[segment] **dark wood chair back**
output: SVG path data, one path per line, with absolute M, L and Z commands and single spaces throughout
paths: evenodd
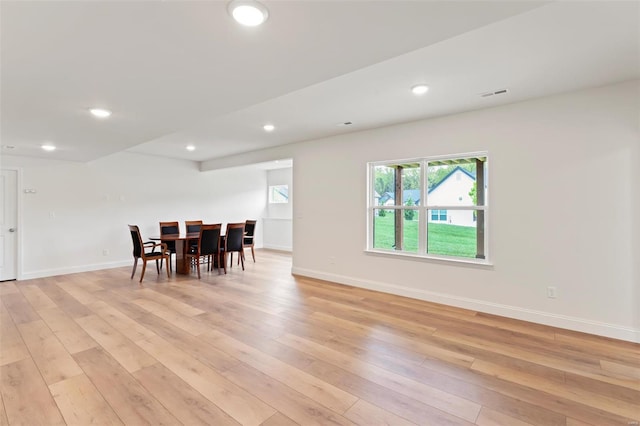
M 256 220 L 247 220 L 245 223 L 245 227 L 244 242 L 245 246 L 247 246 L 253 244 L 253 239 L 255 231 L 256 224 Z
M 180 233 L 179 226 L 179 222 L 175 221 L 171 222 L 159 222 L 160 228 L 160 234 L 161 236 L 165 235 L 178 234 Z M 176 245 L 175 241 L 166 241 L 167 245 L 171 253 L 176 253 Z
M 205 256 L 217 254 L 220 250 L 220 238 L 222 226 L 221 224 L 202 224 L 200 228 L 200 236 L 199 241 L 198 252 L 200 256 Z
M 242 268 L 244 271 L 244 246 L 243 244 L 245 228 L 245 222 L 240 223 L 227 223 L 224 245 L 224 269 L 226 274 L 227 257 L 231 253 L 231 258 L 230 267 L 232 267 L 233 261 L 233 253 L 238 252 L 239 259 L 242 264 Z
M 254 237 L 256 225 L 256 220 L 247 220 L 245 223 L 245 232 L 243 240 L 244 248 L 250 248 L 253 260 L 255 263 Z
M 138 225 L 128 225 L 130 232 L 132 240 L 133 246 L 133 257 L 137 258 L 141 257 L 142 253 L 142 240 Z
M 203 225 L 203 221 L 202 220 L 199 220 L 195 221 L 185 221 L 185 225 L 186 233 L 192 233 L 199 232 L 202 225 Z
M 229 223 L 227 225 L 225 239 L 225 251 L 230 252 L 234 252 L 243 250 L 243 241 L 245 225 L 244 223 Z
M 212 265 L 212 259 L 215 258 L 215 262 L 220 268 L 220 260 L 221 250 L 220 245 L 222 224 L 199 224 L 200 231 L 197 243 L 194 247 L 193 245 L 186 257 L 192 259 L 192 265 L 195 265 L 197 269 L 198 278 L 201 278 L 200 264 L 203 257 L 205 257 L 209 260 L 208 271 Z

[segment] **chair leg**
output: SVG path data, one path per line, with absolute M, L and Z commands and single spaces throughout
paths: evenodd
M 200 265 L 199 257 L 196 258 L 196 263 L 198 278 L 199 279 L 201 278 Z
M 143 266 L 141 275 L 140 280 L 140 282 L 142 282 L 146 269 L 147 263 L 146 259 L 143 259 Z
M 167 273 L 167 277 L 170 278 L 170 271 L 169 269 L 171 268 L 166 268 Z M 170 263 L 170 259 L 168 257 L 167 259 L 167 263 Z M 162 263 L 162 260 L 161 261 Z
M 137 265 L 138 259 L 136 256 L 134 259 L 134 263 L 132 272 L 130 280 L 131 279 L 133 279 L 136 269 Z
M 230 254 L 230 260 L 229 267 L 232 268 L 233 260 L 233 252 L 229 252 Z M 226 261 L 225 264 L 226 266 Z
M 224 254 L 223 263 L 224 273 L 227 274 L 227 267 L 226 269 L 227 262 L 227 258 L 228 252 L 225 251 Z
M 251 245 L 251 249 L 252 257 L 255 264 L 255 256 L 254 247 L 255 246 Z
M 245 270 L 244 265 L 244 252 L 240 252 L 242 253 L 239 253 L 240 260 L 242 265 L 242 269 L 243 271 Z
M 156 259 L 155 263 L 156 263 L 157 272 L 159 275 L 160 271 L 160 268 L 158 259 Z

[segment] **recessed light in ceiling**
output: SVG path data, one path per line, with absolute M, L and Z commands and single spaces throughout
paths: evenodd
M 257 26 L 266 21 L 269 15 L 267 8 L 260 3 L 254 0 L 233 0 L 228 5 L 228 10 L 231 16 L 239 23 L 246 26 Z
M 186 148 L 186 150 L 190 151 L 194 151 L 196 148 L 195 146 L 190 144 L 191 145 L 187 145 Z
M 427 85 L 425 84 L 419 84 L 412 87 L 411 90 L 415 95 L 422 95 L 426 93 L 429 89 Z
M 46 143 L 42 145 L 41 148 L 46 151 L 53 151 L 57 148 L 52 144 L 50 143 Z
M 98 118 L 107 118 L 111 116 L 112 112 L 108 110 L 100 108 L 92 108 L 89 110 L 92 115 Z
M 275 128 L 276 127 L 272 124 L 265 124 L 263 127 L 264 130 L 268 132 L 272 132 Z

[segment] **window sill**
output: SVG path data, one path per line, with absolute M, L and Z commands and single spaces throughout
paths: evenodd
M 457 264 L 469 266 L 476 266 L 484 268 L 491 268 L 495 265 L 487 259 L 478 259 L 464 258 L 430 255 L 425 255 L 416 253 L 396 252 L 387 250 L 371 249 L 365 249 L 365 253 L 369 255 L 388 257 L 402 258 L 404 259 L 439 263 L 446 264 Z

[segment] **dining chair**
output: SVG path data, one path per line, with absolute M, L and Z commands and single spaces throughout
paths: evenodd
M 224 240 L 224 270 L 226 274 L 227 257 L 229 253 L 231 256 L 229 266 L 232 267 L 233 261 L 233 253 L 237 252 L 244 271 L 244 253 L 243 240 L 245 229 L 245 222 L 240 223 L 228 223 L 226 229 Z
M 168 234 L 180 234 L 179 226 L 179 222 L 175 221 L 171 222 L 159 222 L 160 230 L 160 235 L 161 237 Z M 172 270 L 171 261 L 171 255 L 176 253 L 176 241 L 167 241 L 166 243 L 170 252 L 169 261 L 169 269 Z
M 245 225 L 245 231 L 243 239 L 243 245 L 245 249 L 249 248 L 251 249 L 252 257 L 255 264 L 254 240 L 254 236 L 256 224 L 256 220 L 246 220 Z
M 202 224 L 200 227 L 200 233 L 197 244 L 195 249 L 191 249 L 186 256 L 192 259 L 192 263 L 195 262 L 199 279 L 201 278 L 200 265 L 200 260 L 203 256 L 209 258 L 215 255 L 217 262 L 219 268 L 220 264 L 220 256 L 221 252 L 220 247 L 220 238 L 222 226 L 221 224 Z M 211 262 L 209 262 L 208 270 L 211 270 Z
M 200 231 L 200 227 L 202 226 L 203 222 L 202 220 L 195 220 L 191 221 L 185 221 L 185 226 L 186 232 L 187 234 L 194 233 L 199 233 Z M 197 242 L 193 241 L 189 241 L 189 251 L 191 251 L 197 249 Z
M 143 263 L 142 272 L 140 278 L 140 282 L 142 282 L 146 269 L 147 261 L 151 260 L 155 260 L 158 274 L 160 273 L 160 266 L 158 261 L 166 259 L 169 264 L 170 253 L 166 243 L 156 242 L 151 241 L 147 242 L 143 242 L 138 226 L 134 225 L 128 225 L 132 239 L 134 262 L 131 279 L 134 277 L 137 266 L 138 260 L 142 259 Z M 170 272 L 168 267 L 167 270 L 167 276 L 170 277 Z M 161 251 L 155 251 L 158 246 Z

